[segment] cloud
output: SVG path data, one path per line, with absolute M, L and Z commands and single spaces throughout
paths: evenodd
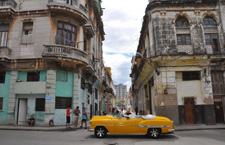
M 133 55 L 136 51 L 140 34 L 145 9 L 148 3 L 148 0 L 138 0 L 140 1 L 134 0 L 102 0 L 102 7 L 105 8 L 103 12 L 103 17 L 104 29 L 106 33 L 105 40 L 103 43 L 103 54 L 105 66 L 111 67 L 112 71 L 112 77 L 115 85 L 121 83 L 127 85 L 129 90 L 131 83 L 129 75 L 131 71 L 131 59 Z

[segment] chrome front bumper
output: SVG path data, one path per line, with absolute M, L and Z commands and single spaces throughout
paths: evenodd
M 91 126 L 88 126 L 88 131 L 90 132 L 94 132 L 94 129 L 91 129 Z
M 175 131 L 175 129 L 170 129 L 169 128 L 168 133 L 174 133 Z

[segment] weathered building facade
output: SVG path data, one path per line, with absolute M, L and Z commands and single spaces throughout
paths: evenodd
M 166 116 L 173 120 L 177 124 L 207 124 L 224 123 L 225 105 L 225 49 L 225 6 L 224 1 L 214 0 L 149 0 L 144 19 L 137 51 L 137 55 L 132 59 L 132 89 L 140 115 L 149 113 L 159 115 Z
M 89 116 L 100 114 L 99 100 L 104 90 L 101 90 L 102 82 L 102 71 L 101 66 L 103 65 L 102 50 L 102 41 L 104 41 L 104 33 L 103 24 L 101 19 L 102 13 L 101 4 L 101 0 L 4 0 L 0 2 L 0 124 L 24 124 L 27 119 L 33 114 L 36 119 L 35 125 L 47 125 L 50 119 L 54 119 L 55 125 L 64 125 L 66 120 L 66 108 L 70 106 L 73 110 L 77 105 L 81 108 L 86 107 Z

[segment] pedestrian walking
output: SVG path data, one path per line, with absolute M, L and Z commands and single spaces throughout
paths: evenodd
M 79 107 L 78 105 L 75 110 L 73 112 L 75 115 L 74 127 L 77 127 L 78 126 L 79 116 L 80 112 Z
M 68 107 L 66 111 L 66 129 L 70 129 L 70 116 L 71 112 L 70 111 L 70 107 Z
M 82 116 L 81 127 L 80 125 L 81 129 L 83 127 L 83 123 L 85 123 L 85 129 L 87 129 L 87 121 L 88 117 L 87 119 L 87 113 L 85 108 L 84 106 Z

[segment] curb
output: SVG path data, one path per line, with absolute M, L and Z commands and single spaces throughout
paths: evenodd
M 184 129 L 185 128 L 181 129 L 176 129 L 175 127 L 175 132 L 176 132 L 179 131 L 177 132 L 182 131 L 188 131 L 201 130 L 217 130 L 222 129 L 220 130 L 225 129 L 224 127 L 222 128 L 223 127 L 219 127 L 217 128 L 198 128 Z
M 29 128 L 0 128 L 0 130 L 7 130 L 22 131 L 76 131 L 81 129 L 83 128 L 72 128 L 68 130 L 65 128 L 56 128 L 48 129 L 38 128 L 40 129 L 36 128 L 35 129 Z

